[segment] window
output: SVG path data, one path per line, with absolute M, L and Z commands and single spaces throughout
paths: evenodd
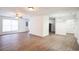
M 17 31 L 18 31 L 18 20 L 9 20 L 11 19 L 7 20 L 9 19 L 3 19 L 3 30 L 2 28 L 3 32 L 4 32 Z

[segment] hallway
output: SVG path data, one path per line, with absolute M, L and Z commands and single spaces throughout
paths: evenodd
M 52 34 L 43 38 L 41 37 L 36 36 L 32 35 L 30 35 L 27 33 L 16 33 L 18 34 L 13 34 L 0 36 L 0 50 L 3 51 L 77 51 L 79 47 L 76 40 L 73 36 L 74 35 L 69 34 L 66 36 L 58 35 L 54 35 Z

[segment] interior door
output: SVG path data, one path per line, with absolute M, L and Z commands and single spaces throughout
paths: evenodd
M 49 24 L 49 32 L 51 32 L 51 25 L 53 24 Z

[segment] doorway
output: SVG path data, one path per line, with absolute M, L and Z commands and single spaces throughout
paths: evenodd
M 55 18 L 51 17 L 49 17 L 49 34 L 55 34 Z

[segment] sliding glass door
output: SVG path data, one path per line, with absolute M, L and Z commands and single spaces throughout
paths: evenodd
M 18 20 L 13 20 L 7 19 L 3 19 L 2 25 L 3 23 L 2 28 L 3 28 L 2 31 L 5 32 L 11 32 L 18 31 Z

